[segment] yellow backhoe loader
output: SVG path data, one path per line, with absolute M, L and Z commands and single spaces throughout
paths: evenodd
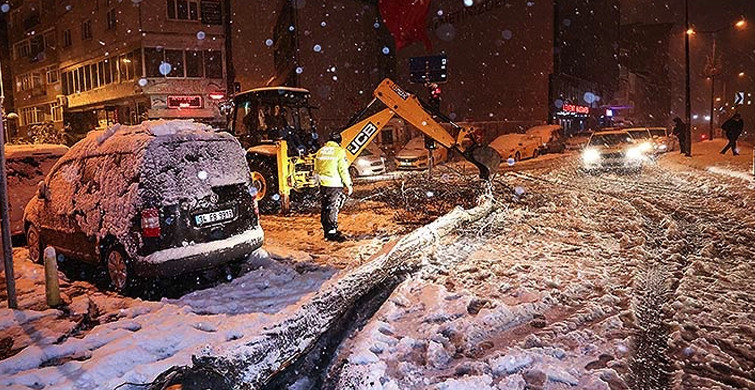
M 251 90 L 234 96 L 228 131 L 236 136 L 247 150 L 247 157 L 261 210 L 265 212 L 289 211 L 292 192 L 302 192 L 319 186 L 313 172 L 315 153 L 320 144 L 315 122 L 311 114 L 310 94 L 306 89 L 283 87 L 270 87 Z M 496 172 L 501 158 L 493 149 L 476 143 L 467 130 L 456 124 L 389 79 L 384 79 L 374 91 L 372 102 L 354 117 L 350 124 L 342 131 L 342 145 L 346 150 L 349 164 L 355 159 L 393 117 L 399 116 L 445 148 L 457 151 L 480 170 L 480 177 L 487 180 Z M 437 120 L 450 123 L 457 133 L 452 136 Z M 378 101 L 385 107 L 372 115 L 366 116 Z

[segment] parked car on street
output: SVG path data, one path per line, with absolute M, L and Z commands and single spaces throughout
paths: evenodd
M 648 157 L 648 153 L 652 153 L 652 147 L 648 148 L 648 143 L 639 143 L 625 130 L 609 130 L 607 131 L 595 132 L 591 137 L 581 155 L 583 169 L 588 172 L 595 172 L 605 170 L 616 170 L 636 172 L 639 173 Z
M 539 149 L 539 154 L 554 153 L 563 153 L 566 148 L 563 128 L 559 125 L 541 125 L 530 128 L 526 132 L 526 134 L 540 138 L 541 145 Z
M 429 165 L 428 151 L 425 146 L 424 136 L 419 136 L 411 139 L 395 156 L 395 161 L 397 169 L 402 170 L 416 170 L 427 169 Z M 434 160 L 434 164 L 439 164 L 447 161 L 448 157 L 448 150 L 439 145 L 436 149 L 432 150 L 432 155 Z
M 245 158 L 245 152 L 237 140 L 229 134 L 216 132 L 208 126 L 185 120 L 167 121 L 148 121 L 136 126 L 115 126 L 105 131 L 91 132 L 58 161 L 26 207 L 24 222 L 30 258 L 35 261 L 41 261 L 43 247 L 52 246 L 59 255 L 105 267 L 112 290 L 126 291 L 137 277 L 171 276 L 218 266 L 244 257 L 261 246 L 264 235 L 259 224 L 255 190 Z
M 537 157 L 540 153 L 540 148 L 542 144 L 540 137 L 524 134 L 505 134 L 498 137 L 489 144 L 490 147 L 497 151 L 503 160 L 513 159 L 515 161 L 519 161 L 524 159 Z
M 661 152 L 667 152 L 676 150 L 678 144 L 678 140 L 675 136 L 671 134 L 667 128 L 663 127 L 649 127 L 648 129 L 654 141 L 657 146 L 657 150 Z
M 674 143 L 672 137 L 667 135 L 667 129 L 658 127 L 654 128 L 642 127 L 640 128 L 630 128 L 626 129 L 635 140 L 641 143 L 647 143 L 652 150 L 654 155 L 658 155 L 664 153 L 673 149 Z
M 40 180 L 43 180 L 55 163 L 69 150 L 68 146 L 55 144 L 37 144 L 33 145 L 5 145 L 8 188 L 8 196 L 10 211 L 10 219 L 11 235 L 24 235 L 23 221 L 24 209 L 29 200 L 33 198 L 37 191 L 37 186 Z
M 353 162 L 349 169 L 350 174 L 352 178 L 378 175 L 386 173 L 385 158 L 380 148 L 371 142 Z

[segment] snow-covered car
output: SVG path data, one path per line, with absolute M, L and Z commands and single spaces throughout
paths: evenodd
M 653 138 L 648 128 L 643 127 L 639 128 L 629 128 L 625 129 L 636 143 L 643 146 L 642 147 L 647 150 L 649 156 L 654 156 L 659 153 L 658 146 L 654 143 Z
M 29 255 L 32 260 L 41 261 L 43 247 L 52 246 L 59 255 L 105 267 L 112 290 L 121 291 L 128 289 L 138 277 L 171 276 L 214 267 L 245 257 L 262 245 L 263 232 L 259 224 L 258 209 L 244 150 L 236 139 L 229 134 L 216 132 L 208 126 L 186 120 L 164 121 L 145 121 L 137 126 L 114 126 L 105 131 L 90 132 L 87 137 L 73 146 L 55 165 L 45 180 L 39 183 L 37 194 L 27 204 L 24 219 Z
M 567 150 L 580 150 L 584 148 L 587 144 L 592 134 L 592 131 L 584 131 L 586 132 L 581 132 L 573 134 L 565 139 L 564 143 Z
M 658 155 L 674 149 L 675 144 L 673 137 L 669 136 L 666 128 L 658 127 L 642 127 L 640 128 L 627 128 L 626 131 L 630 133 L 634 140 L 640 143 L 647 143 L 652 149 L 654 155 Z
M 411 139 L 395 156 L 395 163 L 398 170 L 416 170 L 427 169 L 429 164 L 429 155 L 428 151 L 425 147 L 425 143 L 424 136 L 420 136 Z M 434 160 L 434 164 L 439 164 L 448 160 L 448 150 L 438 144 L 437 148 L 432 150 L 432 155 Z
M 676 137 L 669 133 L 668 129 L 664 127 L 648 127 L 648 131 L 649 131 L 656 146 L 656 149 L 661 153 L 667 152 L 675 150 L 678 144 L 678 140 Z
M 382 152 L 379 147 L 378 147 L 371 142 L 353 162 L 349 169 L 350 175 L 353 177 L 358 177 L 371 176 L 383 174 L 386 172 L 385 159 Z
M 529 128 L 525 134 L 540 138 L 541 145 L 539 149 L 539 154 L 554 153 L 563 153 L 566 148 L 563 128 L 559 125 L 542 125 Z
M 542 144 L 540 137 L 524 134 L 504 134 L 493 140 L 488 146 L 493 149 L 500 155 L 503 160 L 513 159 L 514 161 L 518 161 L 529 158 L 534 158 L 539 155 Z
M 595 132 L 591 137 L 581 155 L 582 162 L 582 166 L 585 171 L 592 172 L 604 170 L 620 170 L 625 171 L 640 172 L 644 164 L 648 157 L 652 152 L 652 144 L 638 142 L 625 130 L 610 130 L 606 131 Z
M 23 218 L 25 205 L 36 195 L 38 182 L 44 179 L 59 158 L 69 150 L 67 146 L 55 144 L 38 144 L 34 145 L 5 145 L 8 188 L 8 197 L 10 209 L 10 226 L 12 235 L 22 235 L 24 231 Z

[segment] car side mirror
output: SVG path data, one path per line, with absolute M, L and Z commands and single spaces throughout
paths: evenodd
M 46 200 L 47 198 L 48 189 L 47 185 L 44 181 L 40 181 L 38 184 L 37 198 L 39 199 Z

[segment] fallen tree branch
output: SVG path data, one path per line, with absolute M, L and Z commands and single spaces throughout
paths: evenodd
M 219 383 L 213 388 L 248 389 L 258 389 L 263 386 L 276 374 L 290 365 L 312 348 L 321 336 L 356 302 L 375 287 L 390 277 L 417 265 L 409 263 L 408 259 L 421 250 L 436 243 L 443 237 L 455 231 L 463 225 L 477 221 L 491 213 L 495 207 L 495 202 L 487 196 L 479 206 L 466 210 L 458 207 L 449 213 L 401 238 L 386 245 L 367 262 L 323 289 L 288 318 L 246 344 L 234 348 L 219 355 L 193 357 L 193 367 L 182 367 L 179 375 L 166 375 L 170 382 L 156 380 L 149 388 L 153 390 L 182 387 L 171 387 L 182 384 L 184 379 L 199 372 L 216 372 Z

